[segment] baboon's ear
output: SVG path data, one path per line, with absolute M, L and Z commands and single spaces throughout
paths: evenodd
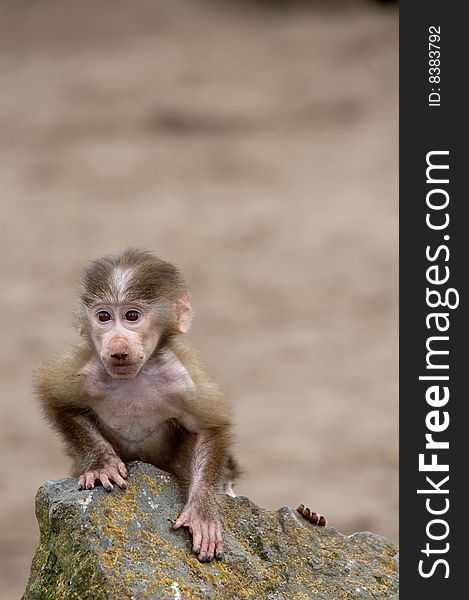
M 176 302 L 176 316 L 174 328 L 176 332 L 181 333 L 186 333 L 190 328 L 192 321 L 192 317 L 193 313 L 190 300 L 190 293 L 186 290 L 182 295 Z

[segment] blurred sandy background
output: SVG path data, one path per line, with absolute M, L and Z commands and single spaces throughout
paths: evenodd
M 201 0 L 43 2 L 7 1 L 0 2 L 0 46 L 1 358 L 1 599 L 18 598 L 23 590 L 38 537 L 33 496 L 41 482 L 67 475 L 67 463 L 56 437 L 41 419 L 31 389 L 31 374 L 39 359 L 57 351 L 76 338 L 70 320 L 79 271 L 84 261 L 132 243 L 148 248 L 182 267 L 192 288 L 196 314 L 192 338 L 234 405 L 239 458 L 247 473 L 236 490 L 269 509 L 304 502 L 327 515 L 330 523 L 347 533 L 364 528 L 397 539 L 397 10 L 364 3 L 345 11 L 306 8 L 283 10 L 265 4 L 205 2 Z

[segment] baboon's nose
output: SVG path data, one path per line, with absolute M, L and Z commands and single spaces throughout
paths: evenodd
M 111 354 L 111 357 L 117 360 L 124 360 L 128 357 L 128 353 L 113 353 L 115 354 Z

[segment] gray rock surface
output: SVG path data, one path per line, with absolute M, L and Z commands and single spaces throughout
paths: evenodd
M 147 464 L 136 462 L 130 465 L 129 488 L 124 492 L 116 489 L 109 495 L 100 487 L 90 491 L 78 491 L 76 478 L 47 482 L 39 489 L 36 500 L 36 511 L 41 533 L 40 543 L 33 561 L 30 579 L 23 599 L 77 599 L 81 600 L 122 599 L 231 599 L 306 600 L 310 598 L 341 600 L 370 598 L 389 599 L 398 597 L 396 546 L 390 541 L 372 533 L 361 533 L 345 536 L 332 527 L 317 528 L 287 506 L 273 513 L 258 507 L 245 497 L 234 498 L 223 496 L 221 506 L 224 534 L 224 561 L 200 564 L 192 553 L 189 533 L 185 530 L 173 531 L 171 526 L 183 506 L 181 493 L 171 476 Z

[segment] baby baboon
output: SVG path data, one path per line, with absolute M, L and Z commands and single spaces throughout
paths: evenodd
M 193 349 L 179 336 L 189 330 L 192 316 L 190 297 L 182 277 L 174 266 L 139 249 L 128 249 L 120 255 L 96 259 L 84 270 L 77 319 L 83 341 L 68 352 L 44 364 L 37 373 L 37 390 L 46 416 L 63 437 L 68 453 L 73 459 L 72 475 L 79 477 L 79 489 L 92 489 L 97 481 L 109 492 L 115 484 L 125 490 L 127 473 L 125 462 L 133 460 L 147 461 L 174 474 L 187 494 L 186 504 L 173 528 L 188 527 L 193 537 L 193 550 L 202 562 L 222 555 L 222 541 L 216 498 L 221 491 L 234 495 L 231 483 L 239 471 L 230 453 L 230 417 L 226 402 L 220 390 L 208 376 Z
M 189 292 L 178 270 L 172 265 L 143 250 L 129 248 L 119 255 L 99 258 L 84 269 L 77 319 L 83 341 L 64 354 L 44 364 L 37 373 L 37 390 L 45 415 L 62 437 L 73 461 L 72 474 L 78 477 L 79 489 L 92 489 L 98 481 L 109 492 L 114 484 L 123 489 L 127 488 L 125 462 L 135 460 L 148 462 L 175 475 L 186 493 L 186 503 L 173 528 L 188 527 L 193 539 L 193 549 L 201 562 L 222 556 L 222 541 L 217 498 L 222 491 L 234 496 L 232 484 L 239 472 L 231 453 L 231 424 L 227 404 L 220 390 L 207 374 L 194 351 L 181 337 L 191 327 L 192 311 Z M 303 516 L 322 526 L 324 518 L 313 519 L 303 512 Z

